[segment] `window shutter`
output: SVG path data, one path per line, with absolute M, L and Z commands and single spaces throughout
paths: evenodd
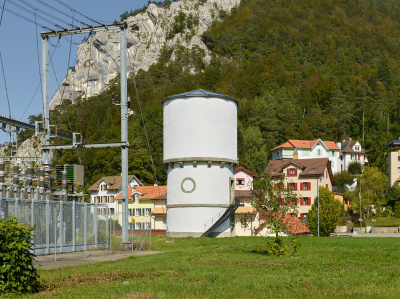
M 300 213 L 300 217 L 304 217 L 304 213 Z
M 295 168 L 295 176 L 297 176 L 297 168 Z
M 302 196 L 300 200 L 300 205 L 304 205 L 304 199 Z
M 306 183 L 308 184 L 308 190 L 311 190 L 311 182 Z
M 278 189 L 278 184 L 276 183 L 275 182 L 274 187 L 275 191 L 279 190 Z
M 290 169 L 287 169 L 287 176 L 290 176 Z
M 297 183 L 295 183 L 295 187 L 294 190 L 297 191 Z
M 300 191 L 303 191 L 303 184 L 305 183 L 300 183 Z
M 287 183 L 287 189 L 291 188 L 290 187 L 290 183 Z

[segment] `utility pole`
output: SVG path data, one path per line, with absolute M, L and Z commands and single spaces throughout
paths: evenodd
M 129 243 L 128 236 L 128 145 L 128 118 L 127 95 L 127 60 L 126 47 L 127 43 L 126 39 L 127 23 L 108 25 L 88 28 L 80 28 L 72 30 L 54 31 L 41 34 L 42 38 L 42 89 L 43 111 L 43 126 L 44 131 L 43 140 L 43 159 L 42 164 L 50 171 L 51 162 L 50 149 L 56 149 L 91 148 L 117 147 L 121 147 L 121 165 L 122 187 L 122 243 Z M 68 145 L 50 145 L 49 103 L 48 81 L 49 73 L 48 40 L 51 36 L 59 38 L 65 35 L 70 35 L 86 33 L 93 33 L 101 31 L 117 29 L 120 28 L 120 52 L 121 60 L 120 64 L 121 88 L 121 142 L 89 144 L 83 143 Z

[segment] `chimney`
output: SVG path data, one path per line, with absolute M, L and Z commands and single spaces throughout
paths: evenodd
M 340 150 L 341 148 L 341 142 L 337 142 L 336 145 Z

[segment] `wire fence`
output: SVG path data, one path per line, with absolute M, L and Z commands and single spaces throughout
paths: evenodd
M 106 207 L 108 205 L 73 202 L 43 200 L 31 199 L 20 199 L 2 198 L 0 201 L 0 218 L 5 218 L 13 216 L 19 219 L 21 223 L 31 225 L 35 227 L 33 232 L 34 244 L 33 250 L 36 255 L 69 252 L 102 248 L 107 248 L 108 244 L 109 221 L 103 217 L 99 217 L 98 212 L 98 208 Z

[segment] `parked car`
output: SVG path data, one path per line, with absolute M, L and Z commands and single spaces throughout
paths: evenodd
M 338 234 L 334 231 L 330 233 L 330 237 L 338 236 L 336 235 Z

